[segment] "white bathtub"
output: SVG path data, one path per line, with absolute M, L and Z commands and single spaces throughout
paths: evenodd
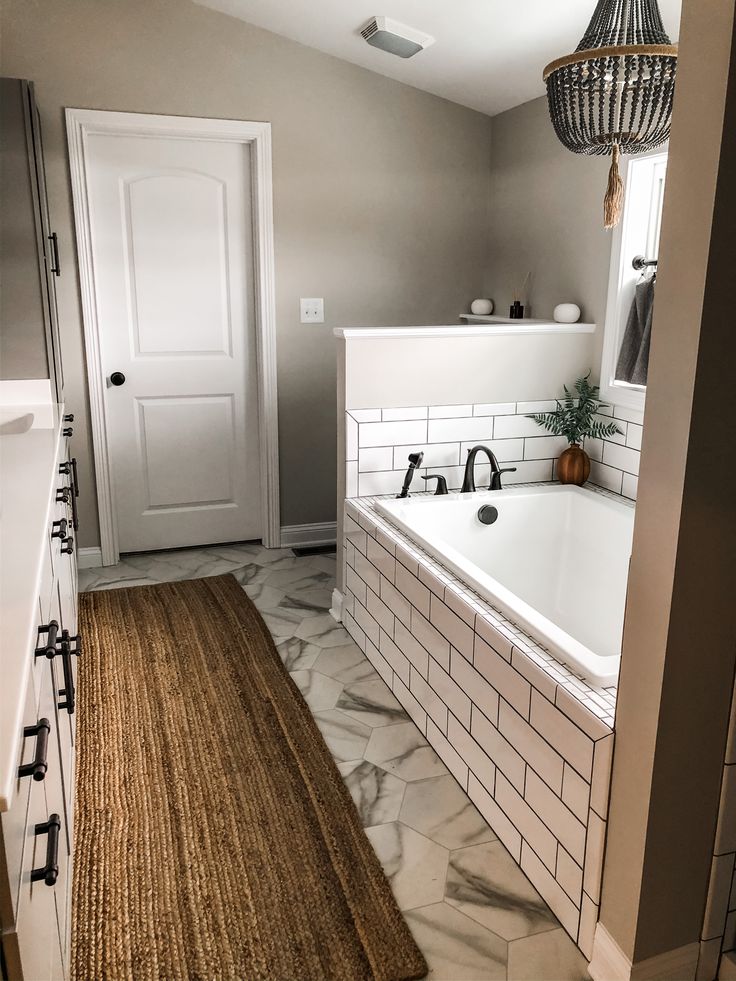
M 576 672 L 594 684 L 606 686 L 617 683 L 634 515 L 633 507 L 600 494 L 575 487 L 543 486 L 441 496 L 429 496 L 375 502 L 380 512 L 444 565 L 453 570 L 466 584 Z M 493 504 L 499 513 L 495 523 L 488 525 L 479 522 L 478 511 L 485 504 Z

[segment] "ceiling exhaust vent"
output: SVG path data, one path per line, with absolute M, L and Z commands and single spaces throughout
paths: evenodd
M 361 29 L 361 35 L 370 45 L 403 58 L 409 58 L 433 44 L 436 38 L 396 21 L 386 17 L 374 17 Z

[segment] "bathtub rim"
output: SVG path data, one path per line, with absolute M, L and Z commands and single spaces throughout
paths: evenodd
M 439 502 L 436 495 L 424 494 L 401 500 L 394 498 L 373 498 L 373 505 L 382 519 L 421 548 L 440 565 L 445 567 L 468 589 L 473 591 L 487 604 L 520 628 L 536 643 L 550 652 L 556 660 L 589 684 L 606 688 L 615 687 L 618 683 L 621 655 L 598 655 L 576 639 L 477 566 L 452 547 L 443 543 L 442 548 L 407 524 L 393 511 L 397 506 L 418 507 L 433 503 L 478 501 L 478 506 L 496 499 L 567 493 L 596 499 L 599 504 L 619 510 L 635 510 L 630 502 L 617 500 L 596 490 L 569 485 L 547 484 L 510 487 L 500 491 L 479 491 L 469 494 L 455 492 L 442 497 Z M 494 585 L 492 589 L 486 588 L 479 579 L 475 581 L 467 566 L 477 569 Z

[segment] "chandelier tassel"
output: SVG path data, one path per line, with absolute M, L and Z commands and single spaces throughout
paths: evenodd
M 624 185 L 619 172 L 619 160 L 620 152 L 618 144 L 613 144 L 612 159 L 609 173 L 607 190 L 604 200 L 604 228 L 613 229 L 618 223 L 622 213 L 624 198 Z

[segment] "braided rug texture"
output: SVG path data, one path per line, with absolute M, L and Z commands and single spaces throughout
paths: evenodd
M 234 578 L 227 576 L 81 594 L 80 616 L 85 652 L 79 663 L 76 817 L 71 978 L 77 981 L 408 981 L 423 977 L 428 968 L 403 919 L 338 770 L 302 696 L 282 664 L 265 623 Z

